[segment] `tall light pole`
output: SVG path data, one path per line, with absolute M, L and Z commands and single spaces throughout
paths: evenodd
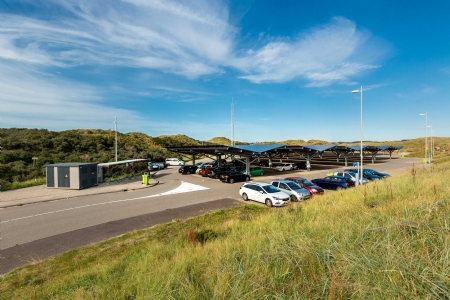
M 115 159 L 116 163 L 118 161 L 117 152 L 117 117 L 115 117 L 115 123 L 114 121 L 115 125 Z
M 421 116 L 425 116 L 425 145 L 424 163 L 425 165 L 427 161 L 427 133 L 428 129 L 426 128 L 428 128 L 427 119 L 427 112 L 424 114 L 418 114 Z
M 353 90 L 352 93 L 360 93 L 360 169 L 361 171 L 359 181 L 360 179 L 362 183 L 363 173 L 363 147 L 362 143 L 363 137 L 362 118 L 362 100 L 363 88 L 361 85 L 359 90 Z
M 431 152 L 433 159 L 434 157 L 434 147 L 435 149 L 434 145 L 434 141 L 435 143 L 434 138 L 434 132 L 432 129 L 431 133 L 432 139 L 432 147 Z
M 430 125 L 426 127 L 430 128 L 430 150 L 428 155 L 429 159 L 429 163 L 431 163 L 432 157 L 433 141 L 433 134 L 432 125 Z

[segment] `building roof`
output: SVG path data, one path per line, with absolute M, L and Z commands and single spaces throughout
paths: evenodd
M 50 167 L 77 167 L 87 165 L 97 165 L 97 163 L 91 162 L 93 163 L 79 162 L 71 162 L 67 163 L 62 163 L 50 164 L 44 165 L 45 167 L 49 166 Z
M 114 162 L 103 163 L 97 164 L 100 166 L 104 167 L 108 167 L 112 165 L 127 164 L 131 163 L 144 161 L 148 161 L 148 159 L 133 159 L 129 160 L 126 160 Z

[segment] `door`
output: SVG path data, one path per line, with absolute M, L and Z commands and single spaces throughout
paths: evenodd
M 47 167 L 47 187 L 54 187 L 55 185 L 54 171 L 54 167 Z
M 58 187 L 65 187 L 69 188 L 70 186 L 70 168 L 68 167 L 58 167 Z
M 286 193 L 286 194 L 291 195 L 293 194 L 291 190 L 286 184 L 281 182 L 279 186 L 279 189 Z
M 259 186 L 255 186 L 254 200 L 259 202 L 264 203 L 265 201 L 265 193 L 263 189 Z

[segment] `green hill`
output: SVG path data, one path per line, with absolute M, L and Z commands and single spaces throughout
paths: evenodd
M 4 187 L 13 182 L 19 182 L 39 179 L 40 183 L 45 176 L 45 170 L 44 165 L 53 163 L 74 162 L 93 162 L 102 163 L 115 161 L 115 132 L 111 130 L 83 129 L 68 130 L 59 132 L 51 131 L 44 129 L 0 128 L 0 185 Z M 170 156 L 180 156 L 169 152 L 163 147 L 170 146 L 200 145 L 202 143 L 184 135 L 162 136 L 152 137 L 142 133 L 131 132 L 126 134 L 118 133 L 118 160 L 139 159 L 148 159 L 156 161 L 161 161 Z M 38 158 L 33 161 L 33 157 Z

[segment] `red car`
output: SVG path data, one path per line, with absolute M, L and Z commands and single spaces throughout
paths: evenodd
M 207 166 L 209 167 L 202 167 L 200 171 L 197 173 L 203 177 L 207 177 L 208 176 L 208 172 L 209 172 L 211 168 L 212 170 L 212 166 Z
M 285 178 L 285 180 L 288 180 L 293 181 L 297 183 L 305 189 L 309 191 L 311 194 L 312 195 L 320 194 L 324 194 L 324 189 L 314 184 L 308 180 L 304 178 L 298 177 L 291 177 L 289 178 Z

